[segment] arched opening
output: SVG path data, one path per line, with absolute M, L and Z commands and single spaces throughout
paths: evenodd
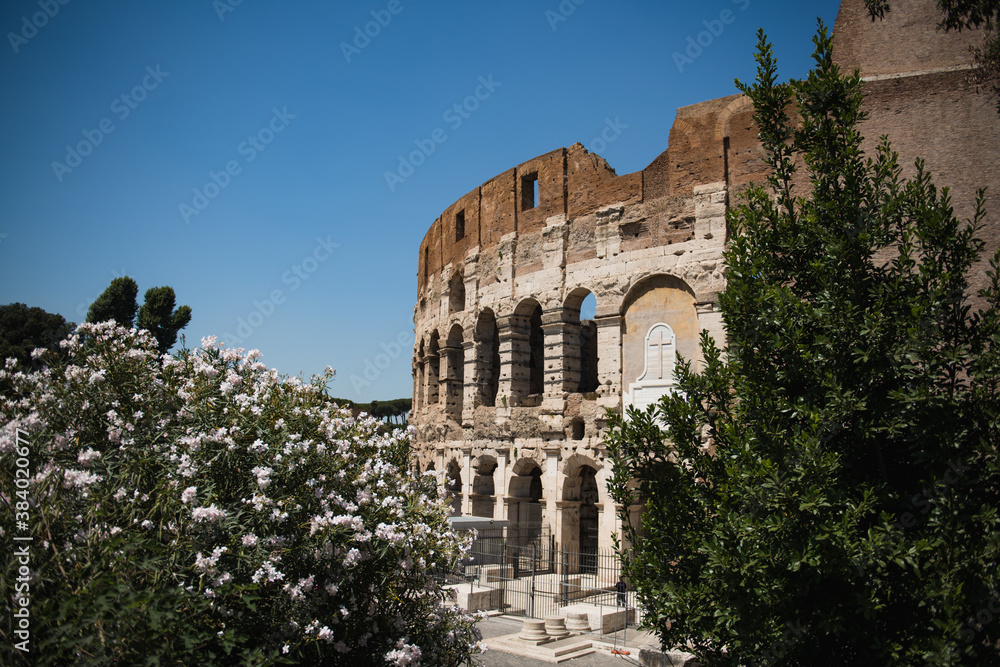
M 508 520 L 516 527 L 516 536 L 525 543 L 537 540 L 541 536 L 543 519 L 543 506 L 541 502 L 544 496 L 541 468 L 533 459 L 521 459 L 515 464 L 509 486 Z
M 523 399 L 529 396 L 537 396 L 539 400 L 544 391 L 545 342 L 542 327 L 542 309 L 539 303 L 533 299 L 527 299 L 516 307 L 512 323 L 513 335 L 512 342 L 512 374 L 511 391 L 513 395 Z
M 463 494 L 463 490 L 461 474 L 461 467 L 456 459 L 451 459 L 448 464 L 445 483 L 446 496 L 451 500 L 452 514 L 456 516 L 461 514 Z
M 692 360 L 697 368 L 701 358 L 699 339 L 701 330 L 693 290 L 683 281 L 673 276 L 658 274 L 640 280 L 627 294 L 622 305 L 622 400 L 626 415 L 631 407 L 642 411 L 676 389 L 674 373 L 677 356 Z
M 464 386 L 464 363 L 463 330 L 460 325 L 454 324 L 450 330 L 445 349 L 446 368 L 445 383 L 447 388 L 446 403 L 446 411 L 452 417 L 460 421 L 462 417 Z
M 589 466 L 585 465 L 580 468 L 579 475 L 580 479 L 579 540 L 581 557 L 580 562 L 580 568 L 582 573 L 596 574 L 599 539 L 598 531 L 599 515 L 597 504 L 599 500 L 599 490 L 596 478 L 596 470 Z
M 472 488 L 472 515 L 483 517 L 493 517 L 495 510 L 495 489 L 494 474 L 497 468 L 497 461 L 491 457 L 484 455 L 477 466 Z
M 500 368 L 500 349 L 499 332 L 494 312 L 486 308 L 478 316 L 475 334 L 476 348 L 476 381 L 478 396 L 478 404 L 491 407 L 495 406 L 499 388 Z
M 582 393 L 595 392 L 599 387 L 598 373 L 598 350 L 597 327 L 594 318 L 596 314 L 596 299 L 592 293 L 584 288 L 578 288 L 570 293 L 565 304 L 565 320 L 569 326 L 565 369 L 567 390 Z
M 425 364 L 424 357 L 424 342 L 420 340 L 420 344 L 415 359 L 415 397 L 414 406 L 421 409 L 424 405 Z
M 449 283 L 449 313 L 462 312 L 465 308 L 465 285 L 463 275 L 461 271 L 456 271 L 453 275 Z
M 440 355 L 439 336 L 436 330 L 430 335 L 426 360 L 427 386 L 427 404 L 432 405 L 437 404 L 439 399 L 440 365 Z

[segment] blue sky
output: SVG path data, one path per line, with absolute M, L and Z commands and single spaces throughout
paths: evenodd
M 762 26 L 775 45 L 783 78 L 801 77 L 808 71 L 817 16 L 832 28 L 839 3 L 726 0 L 692 3 L 627 0 L 460 2 L 405 0 L 276 3 L 259 0 L 181 0 L 173 2 L 6 1 L 0 9 L 0 81 L 4 101 L 0 113 L 0 303 L 22 302 L 83 322 L 88 306 L 118 274 L 132 276 L 142 292 L 153 286 L 170 285 L 194 315 L 184 334 L 192 347 L 208 334 L 262 353 L 264 362 L 286 374 L 310 376 L 330 365 L 338 371 L 331 394 L 360 401 L 411 396 L 410 368 L 418 247 L 428 227 L 446 206 L 487 179 L 525 160 L 578 141 L 606 158 L 619 174 L 640 170 L 664 150 L 677 107 L 734 93 L 733 79 L 753 79 L 755 31 Z M 608 122 L 620 129 L 612 142 L 594 146 Z M 422 145 L 426 156 L 408 157 Z

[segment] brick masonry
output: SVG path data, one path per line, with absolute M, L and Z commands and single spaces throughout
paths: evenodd
M 413 423 L 420 471 L 435 470 L 455 497 L 455 512 L 547 525 L 559 543 L 570 550 L 610 547 L 618 512 L 605 489 L 610 466 L 601 436 L 607 409 L 621 412 L 628 390 L 654 358 L 644 348 L 646 334 L 655 323 L 666 323 L 676 338 L 676 353 L 699 363 L 698 335 L 705 329 L 722 345 L 726 339 L 716 301 L 725 284 L 722 254 L 726 241 L 725 213 L 740 188 L 767 175 L 747 98 L 736 95 L 679 108 L 665 150 L 642 171 L 619 176 L 604 159 L 578 144 L 538 156 L 488 180 L 452 204 L 432 224 L 420 246 L 415 315 Z M 862 128 L 870 152 L 881 135 L 889 136 L 908 177 L 918 156 L 924 158 L 937 183 L 949 185 L 957 215 L 970 217 L 977 188 L 987 187 L 988 218 L 980 233 L 991 255 L 1000 244 L 1000 123 L 993 101 L 966 82 L 975 31 L 945 34 L 935 29 L 938 9 L 932 0 L 896 0 L 884 23 L 871 23 L 860 0 L 843 0 L 834 29 L 835 56 L 845 70 L 859 68 L 865 81 L 867 119 Z M 593 321 L 580 320 L 580 304 L 589 293 L 597 300 Z M 985 285 L 985 263 L 973 278 L 973 291 Z

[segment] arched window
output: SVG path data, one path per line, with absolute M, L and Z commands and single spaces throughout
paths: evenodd
M 452 515 L 460 515 L 463 495 L 463 488 L 461 474 L 461 467 L 456 459 L 451 459 L 448 464 L 445 485 L 446 497 L 451 498 L 452 510 Z
M 596 300 L 593 294 L 584 288 L 579 288 L 571 292 L 565 303 L 565 320 L 570 327 L 579 326 L 577 330 L 569 330 L 567 337 L 567 345 L 565 362 L 566 390 L 574 392 L 587 393 L 596 391 L 599 385 L 598 374 L 598 351 L 597 328 L 594 319 L 596 312 Z
M 453 313 L 464 311 L 466 298 L 465 293 L 465 285 L 463 275 L 461 271 L 456 271 L 453 275 L 449 283 L 449 312 Z
M 427 404 L 432 405 L 437 404 L 439 399 L 440 365 L 440 357 L 439 336 L 436 330 L 430 334 L 427 359 L 426 365 L 427 383 Z
M 447 388 L 446 405 L 447 412 L 453 417 L 460 421 L 462 417 L 464 386 L 464 354 L 463 337 L 464 333 L 460 324 L 454 324 L 451 329 L 444 350 L 447 367 L 445 382 Z
M 424 351 L 424 344 L 421 340 L 415 359 L 415 399 L 414 404 L 418 409 L 424 407 L 424 392 L 425 374 Z
M 491 310 L 485 309 L 480 314 L 477 320 L 475 335 L 476 349 L 476 382 L 478 394 L 478 404 L 491 407 L 495 405 L 499 387 L 500 370 L 499 337 L 499 332 L 495 316 Z
M 495 487 L 494 476 L 497 466 L 496 460 L 492 457 L 484 456 L 476 467 L 476 473 L 473 480 L 472 515 L 483 517 L 493 517 L 495 510 Z
M 540 395 L 544 392 L 545 348 L 544 335 L 541 324 L 542 307 L 533 299 L 527 299 L 516 307 L 512 323 L 513 334 L 512 343 L 512 374 L 511 389 L 512 395 L 523 398 L 532 395 Z

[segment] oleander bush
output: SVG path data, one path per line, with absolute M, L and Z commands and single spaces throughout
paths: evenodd
M 10 618 L 26 594 L 30 619 L 29 654 L 15 648 L 23 640 L 4 623 L 2 664 L 144 664 L 259 665 L 263 664 L 458 665 L 480 650 L 474 618 L 448 606 L 431 570 L 451 567 L 469 546 L 447 526 L 447 501 L 436 499 L 431 482 L 409 472 L 409 435 L 404 431 L 378 435 L 376 420 L 339 408 L 322 393 L 329 374 L 307 382 L 282 377 L 259 362 L 259 352 L 225 348 L 209 337 L 200 348 L 162 356 L 150 333 L 106 323 L 83 324 L 61 344 L 63 355 L 37 349 L 35 355 L 50 365 L 26 373 L 11 359 L 0 373 L 16 390 L 2 405 L 0 496 L 5 510 L 0 521 L 5 540 L 30 534 L 28 585 L 14 594 L 19 562 L 9 555 L 3 571 L 4 615 Z M 30 481 L 23 490 L 17 486 L 15 461 L 27 452 Z

